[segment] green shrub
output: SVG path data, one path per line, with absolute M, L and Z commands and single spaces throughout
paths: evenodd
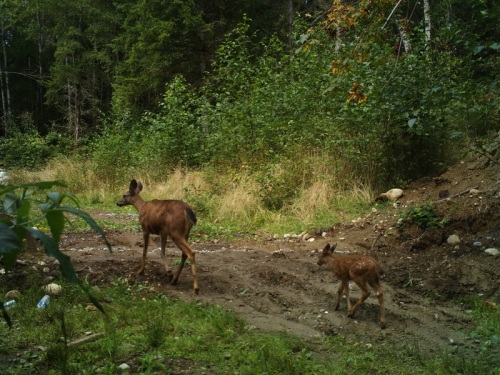
M 433 204 L 422 204 L 424 205 L 408 208 L 401 214 L 399 222 L 404 223 L 415 224 L 422 229 L 431 228 L 441 227 L 445 224 L 446 220 L 439 217 L 436 213 L 432 205 Z

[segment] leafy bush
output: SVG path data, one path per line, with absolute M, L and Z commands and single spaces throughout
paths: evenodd
M 63 194 L 58 192 L 50 191 L 54 186 L 65 186 L 58 182 L 41 182 L 36 183 L 17 185 L 10 185 L 0 188 L 0 197 L 3 201 L 0 210 L 0 253 L 2 262 L 7 271 L 12 270 L 16 262 L 17 257 L 24 247 L 23 242 L 31 238 L 40 242 L 46 254 L 53 257 L 59 261 L 61 273 L 69 282 L 83 287 L 75 272 L 68 256 L 59 250 L 59 240 L 64 230 L 65 220 L 65 214 L 74 215 L 86 221 L 90 227 L 102 236 L 108 247 L 111 251 L 111 247 L 101 229 L 93 219 L 86 213 L 74 207 L 63 205 L 65 198 L 77 203 L 75 197 L 69 194 Z M 34 226 L 42 224 L 45 220 L 50 234 Z M 2 303 L 0 303 L 5 318 L 10 322 Z M 93 303 L 102 309 L 96 299 L 91 298 Z M 39 204 L 35 208 L 33 204 Z M 41 200 L 44 195 L 45 199 Z
M 432 204 L 422 204 L 424 205 L 409 208 L 402 213 L 399 221 L 397 222 L 404 223 L 415 224 L 422 229 L 430 228 L 441 227 L 445 224 L 446 220 L 439 218 L 434 209 Z

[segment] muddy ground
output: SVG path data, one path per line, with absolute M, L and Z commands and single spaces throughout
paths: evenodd
M 227 241 L 223 238 L 210 243 L 196 242 L 191 245 L 196 251 L 200 290 L 199 296 L 193 296 L 190 269 L 186 266 L 177 285 L 173 286 L 161 279 L 163 271 L 159 248 L 159 239 L 153 236 L 144 276 L 135 277 L 134 272 L 138 267 L 142 251 L 142 237 L 139 231 L 132 233 L 106 232 L 114 250 L 112 255 L 106 250 L 99 236 L 92 232 L 65 234 L 61 247 L 71 258 L 80 276 L 95 285 L 104 286 L 115 277 L 127 277 L 132 282 L 146 283 L 168 296 L 218 305 L 235 311 L 252 326 L 262 331 L 286 331 L 314 343 L 316 338 L 325 335 L 344 335 L 350 340 L 365 344 L 375 344 L 381 341 L 397 345 L 414 345 L 428 353 L 478 347 L 480 343 L 461 334 L 475 329 L 469 313 L 459 301 L 461 297 L 478 296 L 487 304 L 500 303 L 500 256 L 492 256 L 484 251 L 489 248 L 500 248 L 500 169 L 498 165 L 486 166 L 484 162 L 461 162 L 437 177 L 420 180 L 405 188 L 405 195 L 395 203 L 378 204 L 362 218 L 310 234 L 311 239 L 258 236 L 252 241 Z M 334 294 L 338 285 L 331 272 L 317 265 L 315 250 L 322 249 L 327 242 L 338 244 L 337 251 L 373 255 L 378 259 L 385 272 L 382 282 L 386 304 L 387 328 L 383 330 L 379 327 L 379 304 L 373 293 L 352 319 L 347 317 L 345 299 L 341 303 L 339 312 L 333 310 Z M 439 216 L 448 220 L 442 229 L 422 229 L 415 225 L 396 226 L 398 218 L 408 207 L 434 201 Z M 98 211 L 89 213 L 97 220 L 137 220 L 136 216 Z M 180 257 L 180 251 L 169 242 L 167 252 L 168 261 L 172 263 Z M 447 238 L 455 233 L 462 241 L 457 245 L 448 245 Z M 359 295 L 359 289 L 352 284 L 350 298 L 354 301 Z M 477 188 L 480 193 L 468 192 L 470 188 Z M 381 229 L 384 235 L 378 238 Z

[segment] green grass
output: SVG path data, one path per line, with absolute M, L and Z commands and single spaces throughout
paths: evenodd
M 188 366 L 193 374 L 344 374 L 499 374 L 498 332 L 500 317 L 499 310 L 476 301 L 470 302 L 471 314 L 478 323 L 476 331 L 464 333 L 480 342 L 474 356 L 460 350 L 435 356 L 427 356 L 416 346 L 390 347 L 382 341 L 371 346 L 351 341 L 341 336 L 330 336 L 305 342 L 290 334 L 258 332 L 250 327 L 233 312 L 211 305 L 168 298 L 146 285 L 140 284 L 129 285 L 124 279 L 117 279 L 108 287 L 92 292 L 104 305 L 107 316 L 97 311 L 88 311 L 89 301 L 79 287 L 64 283 L 62 296 L 52 298 L 47 310 L 38 311 L 35 304 L 43 294 L 38 287 L 42 281 L 34 273 L 24 284 L 31 287 L 22 289 L 22 296 L 14 307 L 8 310 L 14 324 L 10 330 L 5 322 L 0 321 L 0 374 L 41 374 L 45 373 L 94 374 L 98 369 L 101 374 L 116 374 L 121 363 L 128 363 L 131 367 L 130 372 L 147 374 L 177 372 L 184 366 Z M 71 348 L 65 348 L 63 337 L 70 341 L 99 332 L 105 333 L 102 339 Z M 2 294 L 12 285 L 3 285 L 0 289 Z

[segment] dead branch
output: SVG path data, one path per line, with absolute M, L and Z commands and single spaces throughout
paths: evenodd
M 102 333 L 97 333 L 89 336 L 78 339 L 68 343 L 67 346 L 68 347 L 74 347 L 85 344 L 87 343 L 96 341 L 101 338 L 105 336 L 105 334 L 101 332 Z
M 467 194 L 473 189 L 477 189 L 478 187 L 479 186 L 474 186 L 468 189 L 453 195 L 449 197 L 445 198 L 435 201 L 435 203 L 440 203 L 444 201 L 446 201 L 450 199 L 454 198 Z

